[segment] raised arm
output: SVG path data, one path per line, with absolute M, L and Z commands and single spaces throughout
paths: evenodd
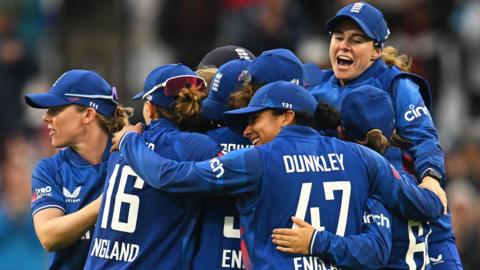
M 201 162 L 178 162 L 164 158 L 147 147 L 142 137 L 138 134 L 134 132 L 128 132 L 122 138 L 120 142 L 120 152 L 124 158 L 138 175 L 151 186 L 168 192 L 187 193 L 239 194 L 251 192 L 256 190 L 261 179 L 262 171 L 259 153 L 256 149 L 244 149 L 232 152 L 219 158 L 215 158 Z

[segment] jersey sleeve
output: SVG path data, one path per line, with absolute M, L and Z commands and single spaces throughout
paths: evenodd
M 32 174 L 32 185 L 31 183 L 32 195 L 31 202 L 32 218 L 37 212 L 47 208 L 57 208 L 65 212 L 65 202 L 64 198 L 62 194 L 62 187 L 56 180 L 56 165 L 54 159 L 42 159 L 35 168 Z
M 388 161 L 378 154 L 372 151 L 366 151 L 367 156 L 365 158 L 368 164 L 369 176 L 371 183 L 371 195 L 380 201 L 391 210 L 397 212 L 407 219 L 411 219 L 419 221 L 430 221 L 438 219 L 443 213 L 443 206 L 438 196 L 429 190 L 414 185 L 405 175 L 401 175 Z
M 167 159 L 147 148 L 143 141 L 141 136 L 131 131 L 123 136 L 120 146 L 120 151 L 122 156 L 140 177 L 150 185 L 158 189 L 170 192 L 181 193 L 204 193 L 224 195 L 233 195 L 257 191 L 262 175 L 262 170 L 260 156 L 257 149 L 244 149 L 232 152 L 221 157 L 199 162 L 179 162 Z
M 432 168 L 439 172 L 442 176 L 442 185 L 444 185 L 446 180 L 445 174 L 444 155 L 439 142 L 438 133 L 435 127 L 429 111 L 423 100 L 419 91 L 419 87 L 411 80 L 407 78 L 400 78 L 394 82 L 392 90 L 392 95 L 394 103 L 396 115 L 396 129 L 401 136 L 413 142 L 413 145 L 406 150 L 413 158 L 415 171 L 419 179 L 428 168 Z
M 391 226 L 391 214 L 379 201 L 373 198 L 368 198 L 363 217 L 362 233 L 357 235 L 339 236 L 327 231 L 315 231 L 311 244 L 310 254 L 313 255 L 326 258 L 335 262 L 336 266 L 357 269 L 374 269 L 381 268 L 387 263 L 392 245 Z

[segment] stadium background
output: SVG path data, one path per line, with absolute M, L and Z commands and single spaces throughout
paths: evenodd
M 27 92 L 47 91 L 54 79 L 67 69 L 79 68 L 96 70 L 119 89 L 121 103 L 137 108 L 136 121 L 141 118 L 139 104 L 132 103 L 130 97 L 142 87 L 144 77 L 157 65 L 174 62 L 181 62 L 194 68 L 207 52 L 217 46 L 231 44 L 244 46 L 256 54 L 268 49 L 280 47 L 291 49 L 304 61 L 328 67 L 328 36 L 322 27 L 336 10 L 350 1 L 286 0 L 7 0 L 0 0 L 0 149 L 0 270 L 4 262 L 16 262 L 17 270 L 45 267 L 47 258 L 34 233 L 30 215 L 30 175 L 33 167 L 40 158 L 54 153 L 46 130 L 41 120 L 42 111 L 29 108 L 23 103 L 23 94 Z M 431 84 L 434 102 L 432 115 L 440 134 L 440 140 L 445 151 L 448 180 L 447 189 L 457 243 L 465 269 L 476 269 L 480 264 L 480 195 L 480 64 L 480 0 L 405 0 L 383 1 L 377 0 L 369 2 L 383 10 L 392 34 L 387 42 L 414 58 L 413 71 L 427 78 Z

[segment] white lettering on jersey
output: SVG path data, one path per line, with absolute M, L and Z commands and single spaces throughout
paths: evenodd
M 220 144 L 222 148 L 222 153 L 225 154 L 234 150 L 236 150 L 244 148 L 249 148 L 253 146 L 251 145 L 236 144 L 230 143 L 222 143 Z
M 375 223 L 379 226 L 390 228 L 390 221 L 387 217 L 382 214 L 378 215 L 372 214 L 368 214 L 364 213 L 363 218 L 363 222 L 366 223 Z
M 216 178 L 221 178 L 219 177 L 223 176 L 224 172 L 223 164 L 221 162 L 218 158 L 214 158 L 209 161 L 211 169 L 212 169 L 213 173 L 216 173 L 218 170 L 218 173 L 216 174 Z
M 423 115 L 431 116 L 430 115 L 428 109 L 427 110 L 426 106 L 422 106 L 414 107 L 414 105 L 409 105 L 409 110 L 405 112 L 404 116 L 405 120 L 410 121 L 408 122 L 415 120 L 413 119 L 419 118 Z
M 325 262 L 318 257 L 314 256 L 305 256 L 301 257 L 297 257 L 293 258 L 294 269 L 297 270 L 339 270 L 342 269 L 328 262 Z
M 63 187 L 62 191 L 65 198 L 65 202 L 74 203 L 80 202 L 80 200 L 78 197 L 80 193 L 81 189 L 81 186 L 80 186 L 76 188 L 75 188 L 73 192 L 71 194 L 70 192 L 67 188 Z
M 224 249 L 222 255 L 222 267 L 227 268 L 240 269 L 244 269 L 244 266 L 242 262 L 242 257 L 241 250 L 234 250 Z
M 94 240 L 94 244 L 89 256 L 93 256 L 101 258 L 115 260 L 120 261 L 131 262 L 135 260 L 138 254 L 140 249 L 139 245 L 128 243 L 115 241 L 114 240 L 112 244 L 111 241 L 107 239 L 103 239 L 95 238 Z
M 343 154 L 331 153 L 326 156 L 300 155 L 289 155 L 283 156 L 283 159 L 286 173 L 292 173 L 315 172 L 326 172 L 344 170 Z

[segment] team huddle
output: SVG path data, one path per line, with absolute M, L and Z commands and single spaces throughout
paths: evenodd
M 390 33 L 381 11 L 363 1 L 344 6 L 327 23 L 326 28 L 331 37 L 329 50 L 331 69 L 325 70 L 301 62 L 293 52 L 282 48 L 265 51 L 256 57 L 247 49 L 236 46 L 219 47 L 208 53 L 194 70 L 182 64 L 166 64 L 153 69 L 145 79 L 143 88 L 132 99 L 142 103 L 144 124 L 131 125 L 128 120 L 134 110 L 119 104 L 117 90 L 95 72 L 81 69 L 69 70 L 59 77 L 47 93 L 26 94 L 25 100 L 31 107 L 47 109 L 42 118 L 47 125 L 53 146 L 62 149 L 54 156 L 42 159 L 32 173 L 32 216 L 38 238 L 50 255 L 49 269 L 289 269 L 296 270 L 369 269 L 463 269 L 455 242 L 444 187 L 446 183 L 444 158 L 435 127 L 429 113 L 431 102 L 429 85 L 422 77 L 409 73 L 410 59 L 384 44 Z

